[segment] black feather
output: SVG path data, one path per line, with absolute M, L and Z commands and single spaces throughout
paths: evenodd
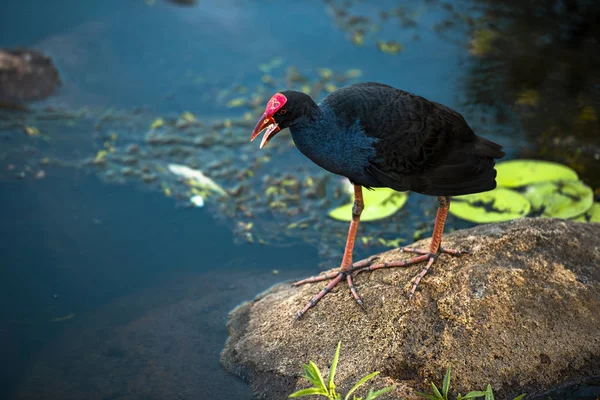
M 292 112 L 279 124 L 283 127 L 289 126 L 298 148 L 316 163 L 327 170 L 348 177 L 353 183 L 367 187 L 388 187 L 401 191 L 409 190 L 429 195 L 442 196 L 452 196 L 487 191 L 496 187 L 495 160 L 504 156 L 502 146 L 476 135 L 459 113 L 445 106 L 390 86 L 373 82 L 350 85 L 332 92 L 317 106 L 307 95 L 295 96 L 303 100 L 286 103 L 286 107 Z M 285 91 L 286 96 L 294 93 Z

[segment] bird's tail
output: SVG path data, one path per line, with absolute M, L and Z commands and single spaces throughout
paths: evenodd
M 487 191 L 496 188 L 496 180 L 495 159 L 502 158 L 505 154 L 500 145 L 481 137 L 476 137 L 475 141 L 466 146 L 462 145 L 449 151 L 449 155 L 442 166 L 435 169 L 428 174 L 428 189 L 422 192 L 429 195 L 448 196 L 454 196 Z
M 505 152 L 502 150 L 502 146 L 496 143 L 486 139 L 482 137 L 477 136 L 474 146 L 475 154 L 481 157 L 489 157 L 495 159 L 501 158 L 505 156 Z

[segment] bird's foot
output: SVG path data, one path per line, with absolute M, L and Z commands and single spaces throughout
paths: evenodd
M 426 265 L 419 274 L 415 278 L 409 296 L 409 300 L 412 299 L 417 287 L 421 280 L 427 273 L 434 262 L 442 254 L 449 254 L 455 256 L 460 256 L 463 254 L 471 254 L 467 251 L 461 250 L 448 249 L 440 247 L 436 253 L 434 253 L 420 249 L 408 247 L 402 247 L 399 251 L 417 254 L 420 254 L 418 256 L 405 260 L 388 262 L 372 263 L 377 258 L 371 258 L 355 263 L 351 271 L 361 272 L 372 271 L 383 268 L 401 267 L 405 267 L 422 262 L 427 261 Z
M 342 268 L 337 272 L 327 274 L 323 274 L 304 279 L 293 283 L 292 286 L 296 287 L 308 283 L 313 283 L 327 280 L 331 280 L 324 288 L 311 299 L 301 311 L 297 312 L 296 317 L 297 320 L 301 319 L 308 310 L 316 306 L 318 302 L 338 284 L 341 280 L 345 278 L 349 288 L 355 300 L 361 307 L 364 311 L 364 304 L 353 284 L 352 277 L 352 272 L 367 265 L 366 262 L 370 262 L 377 257 L 375 257 L 353 264 L 350 268 Z

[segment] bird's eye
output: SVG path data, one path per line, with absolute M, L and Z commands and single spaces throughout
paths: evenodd
M 281 109 L 278 113 L 280 115 L 284 115 L 288 112 L 284 109 Z

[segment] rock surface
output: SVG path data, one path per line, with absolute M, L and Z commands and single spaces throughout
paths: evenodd
M 49 57 L 35 50 L 22 49 L 6 50 L 0 49 L 0 105 L 8 106 L 21 104 L 26 101 L 42 99 L 54 93 L 60 84 L 60 80 L 58 71 Z
M 367 313 L 361 312 L 346 287 L 341 286 L 328 295 L 299 322 L 294 322 L 294 314 L 322 287 L 322 283 L 293 288 L 287 283 L 278 285 L 232 311 L 228 327 L 230 336 L 220 359 L 227 370 L 249 381 L 256 397 L 263 399 L 282 399 L 295 390 L 309 386 L 308 382 L 301 378 L 303 363 L 313 360 L 326 376 L 337 341 L 343 340 L 336 378 L 339 391 L 344 393 L 361 377 L 373 371 L 382 372 L 369 386 L 377 389 L 393 384 L 398 388 L 380 399 L 415 398 L 414 390 L 430 392 L 430 382 L 440 383 L 447 367 L 452 366 L 452 393 L 483 389 L 490 382 L 498 398 L 509 398 L 524 392 L 532 396 L 567 382 L 579 382 L 600 373 L 600 225 L 548 219 L 522 219 L 506 223 L 481 226 L 447 235 L 443 244 L 448 247 L 469 250 L 472 254 L 457 258 L 443 254 L 421 283 L 411 303 L 407 296 L 413 278 L 423 266 L 382 270 L 357 275 L 355 283 L 367 307 Z M 395 250 L 381 254 L 383 262 L 410 256 Z M 415 245 L 426 249 L 430 240 L 422 240 Z

